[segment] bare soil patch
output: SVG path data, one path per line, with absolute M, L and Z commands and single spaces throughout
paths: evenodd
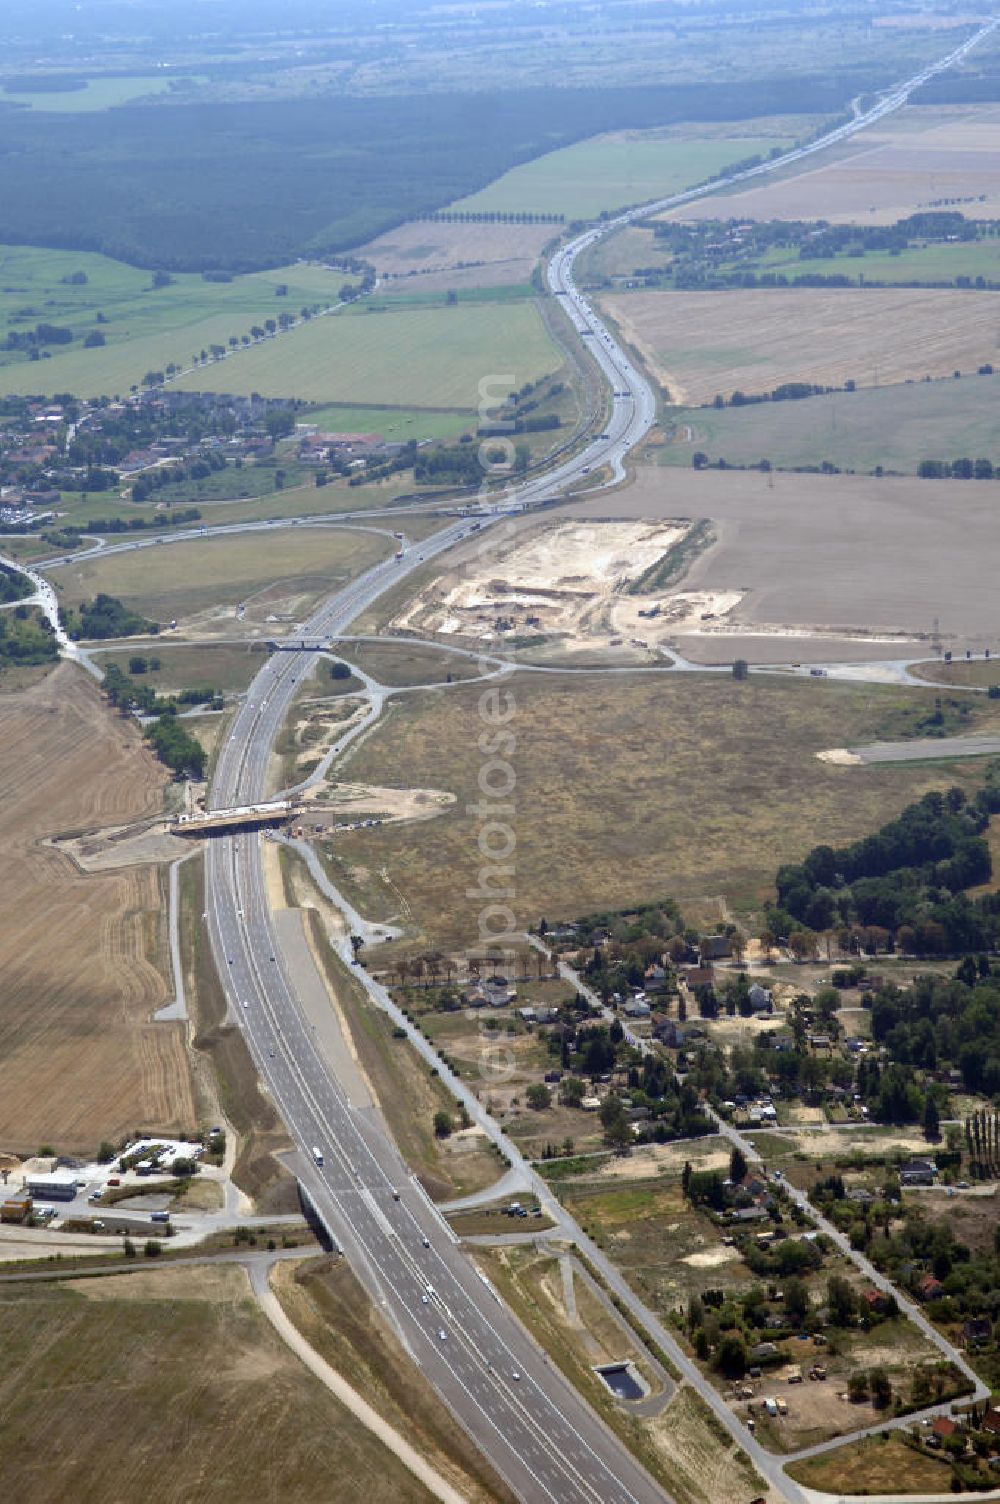
M 861 388 L 950 375 L 956 369 L 968 374 L 997 359 L 998 343 L 995 294 L 951 289 L 868 288 L 774 289 L 713 292 L 644 291 L 605 296 L 602 304 L 674 401 L 692 405 L 711 403 L 716 394 L 768 392 L 788 381 L 839 387 L 851 379 Z
M 743 655 L 754 661 L 838 660 L 846 657 L 891 658 L 921 654 L 918 636 L 928 641 L 937 618 L 945 645 L 957 654 L 996 645 L 995 587 L 991 562 L 1000 546 L 1000 520 L 991 486 L 887 477 L 672 471 L 648 466 L 637 471 L 635 482 L 607 497 L 573 504 L 567 514 L 577 518 L 707 518 L 717 541 L 693 560 L 679 588 L 685 591 L 742 592 L 738 606 L 721 621 L 697 623 L 678 634 L 662 634 L 655 620 L 643 622 L 643 637 L 668 643 L 674 635 L 682 653 L 706 661 L 731 661 L 737 654 L 734 638 L 757 639 Z
M 404 608 L 392 625 L 399 630 L 489 644 L 498 649 L 555 638 L 564 653 L 584 647 L 621 647 L 643 625 L 639 612 L 650 603 L 643 597 L 627 593 L 686 537 L 689 521 L 557 521 L 517 530 L 507 543 L 471 554 L 433 582 Z M 738 601 L 738 592 L 723 604 L 707 597 L 692 602 L 679 595 L 663 607 L 664 618 L 681 622 L 710 609 L 725 610 Z
M 162 895 L 155 872 L 146 865 L 90 876 L 45 842 L 57 835 L 149 817 L 160 811 L 165 778 L 133 726 L 112 715 L 87 677 L 65 664 L 31 689 L 4 698 L 0 728 L 0 783 L 4 860 L 0 874 L 0 898 L 6 918 L 0 932 L 0 966 L 5 980 L 0 999 L 0 1143 L 32 1152 L 46 1140 L 58 1149 L 92 1151 L 101 1138 L 113 1139 L 139 1124 L 168 1133 L 192 1126 L 195 1111 L 182 1025 L 152 1023 L 152 1013 L 168 999 Z

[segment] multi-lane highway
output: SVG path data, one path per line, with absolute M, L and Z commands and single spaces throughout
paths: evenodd
M 309 1163 L 302 1175 L 318 1210 L 376 1300 L 382 1303 L 415 1360 L 517 1495 L 529 1504 L 614 1504 L 667 1498 L 539 1352 L 453 1242 L 448 1230 L 408 1172 L 376 1113 L 352 1101 L 317 1046 L 298 1006 L 268 901 L 261 835 L 224 836 L 209 843 L 206 872 L 207 911 L 213 949 L 229 1000 L 277 1108 Z M 601 435 L 545 475 L 527 480 L 511 493 L 519 509 L 564 492 L 604 466 L 620 477 L 627 454 L 655 421 L 655 395 L 574 284 L 573 267 L 577 256 L 597 239 L 639 216 L 698 198 L 707 188 L 673 196 L 586 231 L 555 255 L 548 268 L 549 285 L 615 394 Z M 257 803 L 267 795 L 270 756 L 302 676 L 313 671 L 316 654 L 276 654 L 254 680 L 219 755 L 209 802 L 214 809 Z M 455 521 L 405 555 L 376 566 L 324 604 L 301 629 L 309 643 L 343 632 L 362 611 L 407 573 L 468 535 L 473 523 Z M 845 138 L 898 107 L 921 82 L 955 62 L 999 23 L 993 21 L 935 66 L 924 70 L 856 119 L 809 146 L 713 185 L 713 190 L 770 172 Z M 496 516 L 478 520 L 488 530 Z
M 215 839 L 208 845 L 206 890 L 209 927 L 219 970 L 264 1081 L 280 1113 L 311 1162 L 303 1177 L 320 1214 L 374 1298 L 385 1306 L 410 1353 L 518 1496 L 526 1501 L 591 1501 L 596 1504 L 652 1504 L 665 1496 L 545 1360 L 456 1246 L 449 1231 L 409 1172 L 372 1110 L 352 1103 L 320 1052 L 296 1002 L 268 901 L 259 835 Z M 270 751 L 301 676 L 316 660 L 310 653 L 275 655 L 255 681 L 220 755 L 211 801 L 214 808 L 243 803 L 265 787 Z M 308 638 L 337 632 L 400 575 L 400 564 L 378 565 L 315 615 L 303 630 Z M 411 567 L 455 542 L 470 525 L 453 525 L 413 555 Z

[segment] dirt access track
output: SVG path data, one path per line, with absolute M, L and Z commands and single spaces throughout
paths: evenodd
M 195 1110 L 182 1024 L 152 1023 L 151 1014 L 168 1000 L 162 896 L 155 868 L 140 865 L 112 873 L 84 875 L 70 858 L 44 843 L 59 835 L 123 824 L 159 813 L 165 778 L 134 727 L 111 714 L 87 676 L 65 663 L 27 690 L 0 696 L 0 901 L 5 917 L 0 935 L 0 1142 L 6 1149 L 33 1152 L 45 1141 L 58 1150 L 93 1152 L 102 1137 L 112 1139 L 140 1124 L 164 1132 L 192 1126 Z
M 978 219 L 1000 218 L 1000 104 L 958 106 L 909 106 L 851 139 L 849 143 L 807 160 L 807 169 L 766 181 L 757 187 L 715 195 L 665 214 L 661 218 L 687 221 L 735 218 L 801 220 L 824 219 L 836 223 L 887 224 L 918 211 L 946 207 Z

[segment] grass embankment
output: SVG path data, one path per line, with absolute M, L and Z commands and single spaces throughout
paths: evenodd
M 388 1017 L 372 1004 L 358 982 L 348 972 L 335 953 L 316 914 L 312 914 L 312 934 L 329 985 L 335 992 L 361 1067 L 402 1156 L 433 1198 L 447 1200 L 478 1191 L 498 1179 L 506 1167 L 497 1153 L 480 1138 L 436 1138 L 433 1126 L 434 1114 L 442 1110 L 459 1117 L 451 1094 L 404 1037 L 398 1038 Z
M 214 965 L 206 924 L 202 917 L 205 906 L 204 860 L 193 859 L 180 868 L 181 929 L 183 957 L 190 1009 L 195 1020 L 194 1049 L 202 1053 L 214 1077 L 202 1080 L 202 1089 L 207 1097 L 216 1097 L 228 1122 L 240 1136 L 240 1147 L 233 1170 L 233 1181 L 253 1197 L 261 1211 L 300 1211 L 294 1179 L 273 1158 L 274 1153 L 294 1148 L 272 1104 L 260 1090 L 256 1068 L 237 1026 L 227 1021 L 227 1002 Z
M 452 1417 L 377 1312 L 346 1263 L 328 1258 L 299 1264 L 277 1265 L 271 1280 L 285 1312 L 314 1349 L 356 1389 L 394 1429 L 400 1432 L 472 1504 L 513 1504 L 513 1496 Z

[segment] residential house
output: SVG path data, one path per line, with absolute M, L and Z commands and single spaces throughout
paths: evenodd
M 754 1014 L 765 1014 L 770 1015 L 773 1011 L 772 995 L 770 991 L 755 981 L 748 990 L 747 999 Z
M 625 1002 L 622 1012 L 631 1019 L 645 1019 L 650 1017 L 651 1013 L 650 1004 L 643 998 L 635 997 Z
M 944 1293 L 944 1287 L 936 1277 L 930 1274 L 926 1274 L 919 1281 L 917 1287 L 918 1298 L 923 1301 L 935 1300 L 942 1297 Z
M 911 1161 L 901 1165 L 899 1173 L 901 1185 L 932 1185 L 938 1172 L 936 1164 L 932 1159 L 921 1159 Z
M 702 964 L 717 960 L 726 959 L 731 956 L 731 943 L 728 936 L 720 934 L 712 936 L 702 937 L 700 944 L 700 955 Z

